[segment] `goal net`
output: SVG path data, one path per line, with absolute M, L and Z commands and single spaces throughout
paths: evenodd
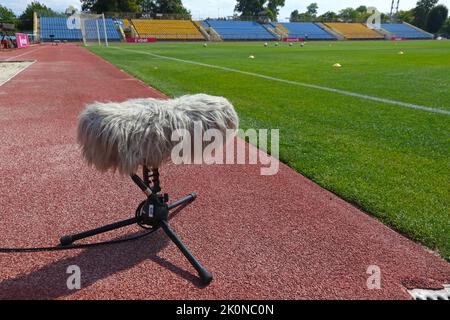
M 75 13 L 69 17 L 67 21 L 67 25 L 69 29 L 78 29 L 80 30 L 83 43 L 86 46 L 94 44 L 95 45 L 103 45 L 108 46 L 108 39 L 106 22 L 104 14 L 95 14 L 79 13 Z

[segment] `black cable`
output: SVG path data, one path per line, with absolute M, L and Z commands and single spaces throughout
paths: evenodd
M 143 229 L 147 230 L 141 234 L 135 236 L 131 236 L 126 238 L 101 242 L 82 244 L 74 244 L 63 246 L 62 245 L 45 247 L 38 247 L 16 248 L 0 248 L 0 253 L 16 253 L 39 252 L 64 251 L 70 250 L 83 249 L 104 246 L 119 244 L 127 242 L 134 241 L 141 239 L 152 234 L 158 230 L 160 226 L 148 229 L 143 225 L 142 226 L 138 223 Z M 184 208 L 191 203 L 186 202 L 180 205 L 174 204 L 173 211 L 169 214 L 168 221 L 175 216 Z
M 0 248 L 0 253 L 15 253 L 38 252 L 63 251 L 70 250 L 90 248 L 118 244 L 138 240 L 150 235 L 155 232 L 158 228 L 152 229 L 135 236 L 122 239 L 100 242 L 84 244 L 75 244 L 64 246 L 58 245 L 60 246 L 40 247 L 16 248 Z

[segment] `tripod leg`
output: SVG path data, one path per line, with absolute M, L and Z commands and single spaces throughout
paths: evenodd
M 150 184 L 149 171 L 148 167 L 144 165 L 143 168 L 143 181 L 147 187 L 150 187 Z
M 187 196 L 173 203 L 168 206 L 168 209 L 171 210 L 175 208 L 179 207 L 183 205 L 186 205 L 194 201 L 196 198 L 197 197 L 195 193 L 192 193 Z
M 152 191 L 140 177 L 136 175 L 131 175 L 131 178 L 139 188 L 143 191 L 145 195 L 149 197 L 153 192 Z
M 167 222 L 168 221 L 163 220 L 160 224 L 164 231 L 168 236 L 177 246 L 191 264 L 196 270 L 198 273 L 200 278 L 204 284 L 209 284 L 212 279 L 212 274 L 198 261 L 184 244 L 182 241 L 170 227 Z
M 69 245 L 78 240 L 84 239 L 96 235 L 117 229 L 131 225 L 132 225 L 138 222 L 137 218 L 132 218 L 130 219 L 118 222 L 98 228 L 77 234 L 72 235 L 68 235 L 61 237 L 60 242 L 62 246 L 66 246 Z

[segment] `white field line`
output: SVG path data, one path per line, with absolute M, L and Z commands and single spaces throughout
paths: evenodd
M 27 69 L 31 66 L 37 61 L 35 60 L 31 62 L 30 63 L 30 64 L 19 70 L 15 73 L 12 75 L 7 79 L 2 82 L 0 82 L 0 87 L 2 86 L 11 80 L 19 74 Z
M 111 46 L 110 48 L 143 54 L 163 59 L 189 64 L 236 73 L 260 78 L 292 85 L 320 90 L 358 98 L 366 100 L 384 103 L 404 107 L 421 110 L 429 112 L 447 115 L 450 115 L 450 111 L 419 105 L 383 98 L 376 97 L 352 92 L 329 87 L 322 86 L 299 82 L 282 79 L 266 75 L 224 67 L 188 60 L 180 59 L 172 57 L 164 56 L 148 52 Z

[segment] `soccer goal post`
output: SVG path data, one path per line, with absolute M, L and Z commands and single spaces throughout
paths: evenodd
M 108 46 L 108 39 L 106 21 L 104 14 L 75 13 L 68 18 L 67 25 L 70 29 L 78 29 L 81 31 L 81 35 L 83 43 L 86 46 L 93 44 L 103 45 Z

